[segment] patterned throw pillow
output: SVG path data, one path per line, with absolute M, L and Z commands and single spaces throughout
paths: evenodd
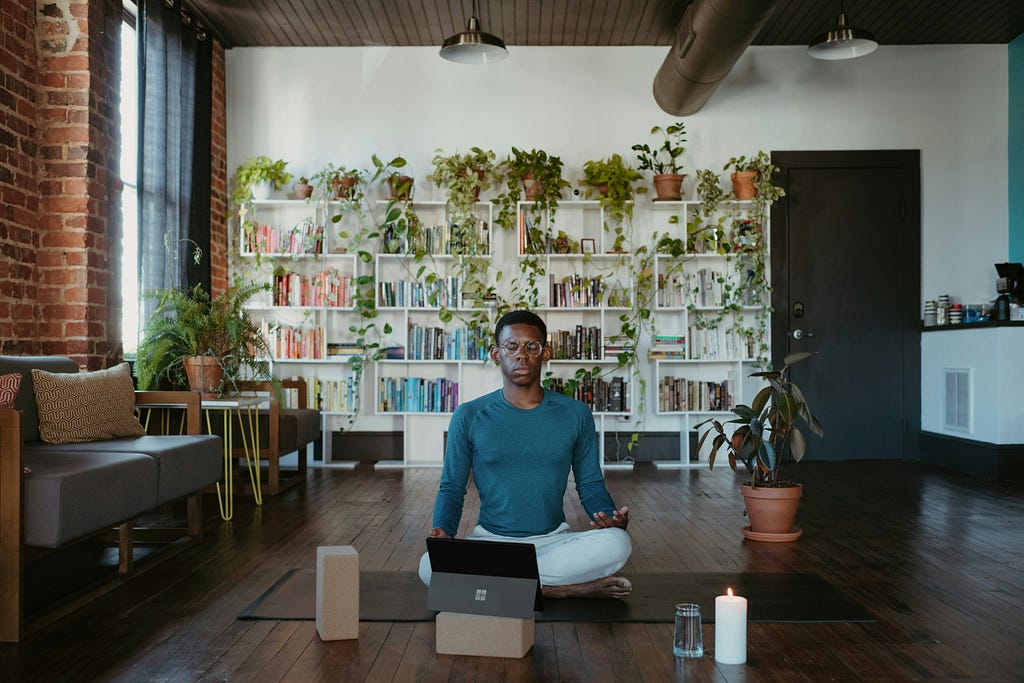
M 45 442 L 59 444 L 97 441 L 130 436 L 142 436 L 145 432 L 135 415 L 135 396 L 128 363 L 123 363 L 103 371 L 81 373 L 52 373 L 36 369 L 32 370 L 36 402 L 38 409 L 40 439 Z
M 20 387 L 21 379 L 21 374 L 16 372 L 8 374 L 0 375 L 0 408 L 8 408 L 13 407 Z

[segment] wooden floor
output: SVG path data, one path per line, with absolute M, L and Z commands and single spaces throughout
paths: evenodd
M 877 623 L 750 624 L 746 666 L 718 666 L 710 654 L 699 660 L 675 660 L 671 653 L 671 624 L 537 624 L 535 647 L 522 661 L 435 655 L 433 623 L 361 623 L 359 641 L 321 643 L 312 622 L 237 621 L 236 615 L 291 567 L 313 567 L 318 545 L 354 545 L 366 570 L 414 570 L 421 554 L 439 474 L 439 470 L 312 470 L 307 486 L 264 501 L 262 509 L 238 499 L 233 523 L 210 519 L 204 541 L 151 568 L 82 609 L 15 644 L 0 644 L 0 681 L 180 681 L 203 680 L 264 681 L 633 681 L 1024 680 L 1024 487 L 1018 484 L 993 484 L 909 463 L 862 462 L 854 463 L 803 463 L 795 470 L 806 488 L 798 519 L 805 536 L 791 544 L 746 543 L 738 530 L 744 523 L 737 491 L 740 475 L 718 470 L 608 472 L 609 486 L 618 503 L 629 505 L 635 551 L 623 574 L 670 570 L 814 572 L 840 587 L 877 617 Z M 580 509 L 571 488 L 567 498 L 571 524 L 580 525 Z M 705 649 L 713 649 L 713 626 L 704 624 Z M 467 506 L 467 517 L 475 518 L 475 505 Z

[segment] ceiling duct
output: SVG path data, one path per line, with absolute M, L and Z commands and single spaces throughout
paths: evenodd
M 654 80 L 653 91 L 656 102 L 665 112 L 679 116 L 691 115 L 702 108 L 774 12 L 782 0 L 694 0 L 685 11 L 676 29 L 676 37 Z

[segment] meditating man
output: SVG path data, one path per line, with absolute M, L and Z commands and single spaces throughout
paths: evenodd
M 480 497 L 480 513 L 470 539 L 525 542 L 535 545 L 543 594 L 547 597 L 585 596 L 623 598 L 631 591 L 630 581 L 614 574 L 626 563 L 631 551 L 627 507 L 617 509 L 605 485 L 600 465 L 593 417 L 585 404 L 543 387 L 541 381 L 542 364 L 550 358 L 545 322 L 531 311 L 511 311 L 497 322 L 491 357 L 501 365 L 503 388 L 457 407 L 451 419 L 438 495 L 434 507 L 432 537 L 455 537 L 460 522 L 470 470 Z M 574 532 L 566 522 L 562 503 L 571 468 L 581 504 L 591 518 L 591 530 Z M 422 556 L 418 573 L 425 584 L 430 584 L 431 569 L 428 555 Z

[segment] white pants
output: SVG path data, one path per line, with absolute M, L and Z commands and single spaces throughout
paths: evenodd
M 570 585 L 583 583 L 606 577 L 621 569 L 628 559 L 632 549 L 630 537 L 625 530 L 615 527 L 573 532 L 568 524 L 563 522 L 556 530 L 547 534 L 525 537 L 508 537 L 496 535 L 477 525 L 468 538 L 477 540 L 530 543 L 536 547 L 541 585 Z M 424 584 L 429 585 L 432 572 L 428 556 L 425 552 L 420 561 L 419 575 Z

